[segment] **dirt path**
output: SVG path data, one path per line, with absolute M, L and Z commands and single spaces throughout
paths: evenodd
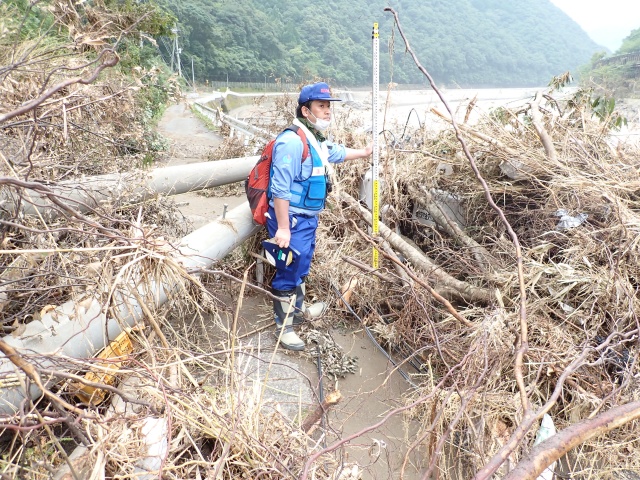
M 208 161 L 210 154 L 222 141 L 222 137 L 208 129 L 206 125 L 194 115 L 185 103 L 180 103 L 167 108 L 156 129 L 169 143 L 168 159 L 162 166 L 171 166 L 203 162 Z M 190 192 L 178 196 L 174 198 L 184 216 L 192 223 L 194 230 L 214 220 L 223 214 L 226 205 L 229 211 L 245 201 L 245 196 L 236 194 L 213 196 L 200 192 Z
M 170 159 L 165 166 L 185 164 L 206 161 L 208 153 L 222 142 L 222 138 L 207 128 L 189 109 L 186 103 L 179 103 L 167 108 L 157 127 L 157 131 L 168 140 L 170 145 L 169 150 Z
M 377 349 L 364 332 L 346 312 L 340 327 L 330 328 L 328 333 L 347 354 L 359 358 L 356 373 L 337 380 L 337 386 L 343 397 L 342 402 L 327 415 L 326 426 L 329 433 L 322 443 L 330 444 L 380 421 L 387 412 L 402 405 L 402 394 L 408 390 L 408 384 Z M 238 320 L 238 332 L 251 332 L 264 327 L 260 332 L 239 338 L 239 343 L 257 349 L 253 362 L 245 371 L 244 381 L 248 386 L 258 382 L 265 390 L 264 398 L 267 408 L 277 408 L 296 421 L 317 407 L 320 390 L 320 383 L 316 363 L 302 354 L 277 350 L 274 357 L 275 343 L 270 302 L 264 297 L 249 293 L 243 300 Z M 345 463 L 352 465 L 356 463 L 365 469 L 360 479 L 397 479 L 408 446 L 413 441 L 405 430 L 405 423 L 401 415 L 396 415 L 380 427 L 359 437 L 348 444 L 344 451 Z M 168 107 L 157 129 L 171 144 L 169 165 L 175 165 L 205 161 L 210 150 L 218 145 L 222 139 L 203 125 L 184 104 Z M 218 197 L 203 196 L 194 192 L 177 196 L 176 200 L 183 214 L 188 217 L 196 229 L 221 215 L 225 203 L 230 209 L 245 201 L 244 194 Z M 419 478 L 420 454 L 425 453 L 418 450 L 411 456 L 404 478 L 408 480 Z M 230 294 L 224 301 L 227 312 L 222 312 L 223 320 L 231 325 L 237 298 Z M 326 395 L 330 381 L 326 378 L 322 383 Z

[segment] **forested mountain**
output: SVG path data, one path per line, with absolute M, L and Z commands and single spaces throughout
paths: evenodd
M 401 24 L 418 58 L 438 82 L 445 85 L 476 86 L 521 86 L 546 84 L 552 76 L 586 63 L 596 51 L 601 50 L 578 25 L 548 0 L 368 0 L 310 2 L 299 0 L 157 0 L 177 16 L 184 63 L 190 66 L 192 58 L 196 77 L 202 80 L 241 79 L 284 78 L 295 82 L 319 76 L 339 85 L 355 86 L 369 84 L 371 80 L 371 32 L 374 21 L 380 24 L 381 82 L 424 83 L 424 78 L 407 54 L 391 14 L 382 10 L 389 5 L 398 12 Z

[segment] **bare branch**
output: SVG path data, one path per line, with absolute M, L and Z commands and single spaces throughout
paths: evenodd
M 520 399 L 525 412 L 532 408 L 528 397 L 523 375 L 524 358 L 528 351 L 528 330 L 526 310 L 526 301 L 527 297 L 524 277 L 522 249 L 518 237 L 503 212 L 493 200 L 488 184 L 482 176 L 455 120 L 452 109 L 436 85 L 433 79 L 426 69 L 421 65 L 416 55 L 412 50 L 400 24 L 397 12 L 393 8 L 387 7 L 383 10 L 392 13 L 401 36 L 405 43 L 407 50 L 420 70 L 428 80 L 431 86 L 445 106 L 450 115 L 455 134 L 470 165 L 475 175 L 482 187 L 487 201 L 491 207 L 497 214 L 507 230 L 515 247 L 520 296 L 519 316 L 520 320 L 520 332 L 515 362 L 515 375 L 520 395 Z
M 106 68 L 115 66 L 118 62 L 119 58 L 113 49 L 105 49 L 99 55 L 97 61 L 108 55 L 108 58 L 101 62 L 91 74 L 86 77 L 74 77 L 63 81 L 51 87 L 45 91 L 38 97 L 30 101 L 16 109 L 0 116 L 0 124 L 10 119 L 28 112 L 34 109 L 56 93 L 61 90 L 69 86 L 77 83 L 86 85 L 94 82 L 102 71 Z M 86 66 L 96 63 L 92 62 Z
M 519 462 L 515 468 L 502 480 L 534 480 L 549 466 L 559 459 L 569 451 L 593 437 L 601 435 L 625 425 L 640 418 L 640 402 L 637 401 L 613 408 L 592 418 L 576 423 L 557 433 L 533 448 L 525 459 Z
M 553 141 L 551 137 L 544 127 L 539 109 L 542 96 L 539 91 L 535 96 L 534 100 L 531 103 L 530 113 L 533 125 L 541 141 L 546 153 L 548 159 L 553 163 L 557 163 L 557 153 L 553 144 Z

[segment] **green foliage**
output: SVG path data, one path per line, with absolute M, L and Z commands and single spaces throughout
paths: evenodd
M 499 2 L 495 0 L 462 0 L 455 2 L 444 0 L 358 0 L 349 2 L 330 0 L 321 3 L 298 0 L 243 1 L 219 0 L 157 0 L 177 16 L 183 54 L 194 59 L 195 76 L 201 79 L 221 80 L 228 75 L 230 81 L 269 77 L 297 83 L 322 77 L 337 85 L 368 85 L 371 81 L 371 30 L 374 22 L 380 23 L 380 77 L 382 82 L 425 84 L 426 80 L 406 52 L 391 15 L 382 10 L 388 5 L 395 9 L 412 48 L 422 63 L 438 83 L 465 86 L 510 86 L 541 85 L 558 72 L 575 69 L 586 62 L 598 48 L 580 27 L 547 0 L 520 0 L 516 2 Z
M 602 96 L 594 95 L 594 87 L 584 87 L 578 89 L 568 101 L 567 104 L 569 114 L 576 122 L 576 124 L 581 124 L 584 116 L 589 116 L 597 118 L 603 125 L 605 129 L 609 129 L 618 130 L 627 124 L 627 119 L 620 114 L 616 109 L 616 99 L 610 96 Z
M 507 108 L 503 107 L 498 107 L 491 110 L 489 114 L 489 118 L 494 122 L 503 126 L 509 124 L 512 118 L 512 113 Z
M 637 83 L 640 76 L 640 70 L 637 66 L 637 61 L 626 57 L 630 54 L 640 53 L 640 28 L 632 31 L 623 41 L 622 45 L 614 56 L 608 56 L 603 51 L 593 56 L 590 63 L 582 67 L 580 71 L 583 85 L 587 87 L 593 87 L 602 92 L 614 92 L 618 96 L 634 96 L 634 92 L 637 91 Z
M 634 30 L 624 39 L 622 44 L 617 53 L 622 54 L 640 52 L 640 28 Z
M 604 97 L 596 97 L 591 101 L 592 115 L 599 119 L 601 123 L 606 124 L 607 127 L 611 129 L 618 130 L 623 126 L 627 126 L 627 119 L 619 114 L 615 109 L 616 103 L 615 99 L 611 97 L 608 98 Z
M 166 66 L 159 66 L 153 68 L 140 79 L 143 87 L 138 90 L 136 97 L 136 103 L 138 114 L 138 119 L 144 130 L 144 145 L 142 149 L 152 152 L 166 151 L 167 145 L 163 137 L 157 134 L 154 128 L 164 112 L 168 103 L 177 95 L 178 86 L 175 78 L 171 73 Z M 150 162 L 149 158 L 144 157 L 146 162 Z
M 553 77 L 548 86 L 554 91 L 559 90 L 573 82 L 573 77 L 568 71 L 560 75 Z
M 29 0 L 10 0 L 3 4 L 0 0 L 0 45 L 7 45 L 18 40 L 36 39 L 45 33 L 50 31 L 55 21 L 55 17 L 51 12 L 37 4 L 33 5 Z
M 613 57 L 609 63 L 608 58 L 604 58 L 588 65 L 581 70 L 581 83 L 583 87 L 594 89 L 604 95 L 610 95 L 614 94 L 619 97 L 628 96 L 633 96 L 639 72 L 634 63 L 626 64 L 617 63 L 617 57 Z

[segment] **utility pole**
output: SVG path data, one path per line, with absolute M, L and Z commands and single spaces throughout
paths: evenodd
M 179 30 L 176 25 L 171 31 L 174 35 L 174 41 L 172 51 L 171 68 L 173 71 L 174 60 L 174 56 L 176 61 L 178 73 L 180 77 L 182 77 L 180 57 L 180 54 L 182 50 L 179 46 L 178 40 L 178 36 Z
M 180 77 L 182 77 L 181 64 L 180 58 L 180 54 L 182 49 L 178 47 L 177 50 L 177 59 L 178 73 Z M 177 36 L 176 38 L 176 44 L 177 42 Z
M 172 43 L 171 62 L 171 70 L 172 72 L 174 71 L 174 67 L 175 49 L 176 43 L 175 38 L 174 41 Z M 174 34 L 178 31 L 175 28 L 171 30 Z
M 192 73 L 192 82 L 194 91 L 196 91 L 195 79 L 194 70 L 194 60 L 192 55 L 191 59 Z

